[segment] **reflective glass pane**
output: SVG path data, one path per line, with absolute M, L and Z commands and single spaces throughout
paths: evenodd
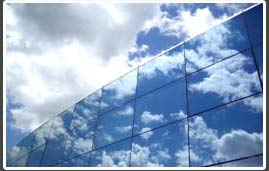
M 32 145 L 32 149 L 36 149 L 35 148 L 40 146 L 41 145 L 45 144 L 49 136 L 49 133 L 52 121 L 51 120 L 47 122 L 33 132 L 34 140 Z
M 65 161 L 62 162 L 62 166 L 65 167 L 89 167 L 90 165 L 90 153 L 85 153 L 87 154 L 84 154 L 78 157 Z
M 184 76 L 184 63 L 183 46 L 178 46 L 180 47 L 175 48 L 164 54 L 145 64 L 140 67 L 139 66 L 138 85 L 137 96 L 144 94 L 149 91 L 159 87 L 176 79 Z
M 35 167 L 36 167 L 40 166 L 43 152 L 45 148 L 45 145 L 43 145 L 37 148 L 29 154 L 29 155 L 26 166 Z
M 103 88 L 101 101 L 100 108 L 100 113 L 102 113 L 109 110 L 114 108 L 129 100 L 130 100 L 135 97 L 136 86 L 137 80 L 137 70 L 134 70 L 132 71 L 120 78 L 114 81 L 108 85 Z
M 252 9 L 247 11 L 244 13 L 248 30 L 251 40 L 252 44 L 254 45 L 262 42 L 263 40 L 263 9 L 262 4 L 260 4 Z
M 190 118 L 189 122 L 190 130 L 189 134 L 190 138 L 191 157 L 191 166 L 200 166 L 212 164 L 258 154 L 262 153 L 263 136 L 262 123 L 262 95 L 257 96 L 253 96 L 245 99 L 214 110 L 212 110 L 203 114 Z
M 13 168 L 14 167 L 25 167 L 27 161 L 28 155 L 27 154 L 25 155 L 20 158 L 15 162 L 11 164 Z
M 59 136 L 54 139 L 50 140 L 46 145 L 46 147 L 43 155 L 42 166 L 51 166 L 55 164 L 59 163 L 63 156 L 64 150 L 64 141 L 65 137 L 63 136 Z
M 261 78 L 262 80 L 263 78 L 263 44 L 261 44 L 259 45 L 254 47 L 254 52 L 256 59 L 259 71 Z
M 31 149 L 32 144 L 34 137 L 32 133 L 31 133 L 27 136 L 15 146 L 11 148 L 11 149 L 8 153 L 8 158 L 7 160 L 11 163 L 22 157 L 24 155 L 28 153 Z
M 187 139 L 187 123 L 185 119 L 176 123 L 151 131 L 142 134 L 138 136 L 133 138 L 132 150 L 131 157 L 131 166 L 140 166 L 145 167 L 149 166 L 154 167 L 165 166 L 169 167 L 176 166 L 188 166 L 189 164 L 188 150 Z
M 187 73 L 191 73 L 197 70 L 207 66 L 234 54 L 238 53 L 240 51 L 249 47 L 246 30 L 244 26 L 242 15 L 240 15 L 226 22 L 211 29 L 203 34 L 196 37 L 185 43 L 185 55 L 187 60 L 186 67 Z
M 95 120 L 98 112 L 100 99 L 101 95 L 101 90 L 99 90 L 97 91 L 83 99 L 75 105 L 75 106 L 72 123 L 72 127 L 74 127 L 80 125 L 89 121 L 92 121 L 92 123 L 88 123 L 93 125 L 95 124 Z
M 188 82 L 189 108 L 190 114 L 194 114 L 210 108 L 216 106 L 244 97 L 254 94 L 261 91 L 261 88 L 257 72 L 254 64 L 253 59 L 249 51 L 245 51 L 245 52 L 237 55 L 198 72 L 192 75 L 187 78 Z
M 72 109 L 68 109 L 64 111 L 58 115 L 54 118 L 52 119 L 52 123 L 50 131 L 49 138 L 52 139 L 63 134 L 70 132 L 70 127 L 73 115 L 73 107 L 70 108 Z
M 219 165 L 216 165 L 216 167 L 262 167 L 262 165 L 263 161 L 262 156 L 258 156 L 256 157 L 252 157 L 245 159 L 237 161 L 227 163 Z
M 134 111 L 133 106 L 134 106 L 134 102 L 133 101 L 117 109 L 100 116 L 98 119 L 96 134 L 94 142 L 94 147 L 97 148 L 111 143 L 128 137 L 132 135 L 132 131 L 133 115 Z
M 127 139 L 127 140 L 122 141 L 105 147 L 96 151 L 93 151 L 92 154 L 90 162 L 91 167 L 92 166 L 113 167 L 127 167 L 129 163 L 130 153 L 130 147 L 131 139 Z
M 64 158 L 67 159 L 72 158 L 86 152 L 90 151 L 92 148 L 93 136 L 94 138 L 95 125 L 91 125 L 88 123 L 84 123 L 86 124 L 83 124 L 74 128 L 66 137 L 65 147 Z
M 147 95 L 137 99 L 136 104 L 136 110 L 134 128 L 134 133 L 140 133 L 156 127 L 160 126 L 169 122 L 184 118 L 186 117 L 186 95 L 185 80 L 182 78 L 177 81 Z

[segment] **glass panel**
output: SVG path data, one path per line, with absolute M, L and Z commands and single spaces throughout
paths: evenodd
M 194 114 L 213 107 L 244 97 L 254 94 L 261 91 L 261 87 L 253 60 L 249 51 L 245 51 L 245 52 L 237 55 L 198 72 L 188 77 L 188 82 L 189 108 L 190 114 Z
M 49 136 L 49 133 L 52 121 L 51 120 L 47 122 L 33 132 L 34 140 L 32 145 L 32 149 L 34 149 L 40 146 L 41 145 L 45 144 Z
M 263 9 L 262 4 L 261 4 L 249 10 L 244 13 L 246 20 L 246 22 L 248 30 L 251 40 L 252 44 L 254 45 L 262 42 L 263 40 Z
M 96 135 L 94 143 L 94 147 L 97 148 L 114 142 L 128 137 L 132 135 L 132 131 L 133 115 L 134 111 L 133 106 L 134 106 L 134 102 L 133 101 L 129 103 L 122 106 L 117 109 L 105 114 L 100 116 L 98 119 L 98 124 L 96 132 Z
M 25 167 L 27 161 L 28 155 L 27 154 L 25 155 L 19 159 L 14 163 L 13 162 L 12 167 Z
M 165 127 L 144 133 L 139 136 L 133 138 L 132 152 L 131 157 L 131 166 L 140 166 L 144 167 L 149 166 L 153 167 L 167 166 L 165 167 L 185 166 L 189 165 L 188 149 L 187 140 L 187 126 L 186 120 L 183 120 Z
M 245 159 L 237 161 L 227 163 L 219 165 L 216 165 L 216 167 L 262 167 L 263 161 L 262 156 L 258 156 L 256 157 L 252 157 Z
M 130 153 L 130 147 L 131 139 L 130 139 L 123 141 L 119 142 L 98 150 L 97 151 L 93 151 L 92 154 L 90 162 L 91 166 L 113 167 L 127 167 L 129 163 Z
M 76 127 L 76 126 L 80 125 L 89 121 L 91 121 L 93 122 L 88 124 L 96 125 L 95 124 L 95 120 L 98 112 L 100 99 L 101 95 L 101 90 L 99 90 L 94 93 L 88 96 L 76 104 L 75 106 L 72 123 L 72 127 Z
M 258 67 L 261 78 L 262 80 L 263 78 L 263 44 L 261 44 L 259 45 L 255 47 L 254 46 L 254 51 L 257 62 Z
M 162 55 L 158 57 L 146 64 L 141 66 L 139 69 L 138 84 L 137 96 L 144 94 L 149 91 L 159 87 L 176 79 L 184 76 L 184 61 L 183 50 L 183 46 L 179 46 Z
M 262 95 L 249 97 L 248 98 L 208 112 L 201 115 L 190 118 L 189 122 L 190 130 L 189 134 L 190 138 L 191 157 L 191 166 L 200 166 L 218 163 L 252 155 L 254 155 L 262 153 L 263 146 L 262 111 Z
M 87 154 L 84 154 L 78 157 L 74 158 L 73 159 L 62 162 L 62 166 L 65 167 L 89 167 L 90 165 L 90 153 L 85 153 Z
M 71 107 L 72 109 L 68 109 L 64 111 L 58 115 L 54 118 L 52 120 L 52 125 L 50 131 L 49 138 L 51 139 L 56 138 L 56 137 L 66 133 L 70 132 L 70 126 L 72 119 L 73 115 L 73 107 Z
M 64 150 L 64 141 L 65 137 L 63 136 L 59 136 L 54 139 L 50 140 L 46 145 L 46 146 L 42 162 L 42 166 L 51 166 L 57 163 L 59 163 L 63 156 Z
M 183 78 L 167 86 L 147 95 L 137 99 L 136 105 L 136 109 L 134 131 L 135 134 L 140 132 L 140 133 L 162 125 L 175 120 L 181 119 L 186 117 L 186 96 L 185 81 Z
M 45 145 L 44 145 L 40 147 L 39 147 L 30 153 L 28 158 L 26 166 L 35 167 L 41 166 L 40 165 L 41 161 L 43 152 L 45 148 Z
M 65 151 L 64 153 L 65 159 L 72 158 L 81 154 L 89 151 L 92 149 L 92 145 L 95 128 L 95 125 L 90 125 L 91 122 L 90 122 L 74 128 L 71 133 L 67 135 L 67 138 L 65 144 Z
M 185 43 L 185 53 L 187 61 L 186 66 L 187 73 L 191 73 L 216 62 L 217 61 L 221 60 L 226 57 L 230 56 L 239 52 L 240 51 L 249 47 L 246 30 L 244 26 L 244 21 L 243 23 L 242 14 L 226 22 L 211 29 L 205 33 L 196 37 Z
M 101 104 L 100 109 L 100 113 L 110 110 L 135 97 L 136 86 L 137 80 L 137 70 L 134 70 L 129 73 L 125 75 L 117 80 L 104 87 L 102 93 Z
M 28 153 L 31 149 L 32 144 L 34 137 L 32 133 L 31 133 L 27 136 L 20 142 L 15 146 L 11 148 L 11 149 L 8 153 L 8 162 L 12 163 L 23 156 L 24 155 Z

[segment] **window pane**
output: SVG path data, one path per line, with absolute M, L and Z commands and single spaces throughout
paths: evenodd
M 42 166 L 51 166 L 57 163 L 59 163 L 63 156 L 64 150 L 64 141 L 65 137 L 64 136 L 60 136 L 56 138 L 49 141 L 46 145 L 46 146 L 42 162 Z
M 11 148 L 11 149 L 8 153 L 8 157 L 7 159 L 9 163 L 12 163 L 23 156 L 24 155 L 26 155 L 31 149 L 32 144 L 34 137 L 32 133 L 31 133 L 27 136 L 20 142 L 15 146 Z
M 26 166 L 35 167 L 36 167 L 40 166 L 42 155 L 45 148 L 45 145 L 41 145 L 43 146 L 39 147 L 30 153 L 28 158 Z
M 72 120 L 73 114 L 73 107 L 70 109 L 68 109 L 64 111 L 58 115 L 54 118 L 52 120 L 52 125 L 50 131 L 49 138 L 52 139 L 63 134 L 70 132 L 70 125 Z
M 12 167 L 25 167 L 27 161 L 28 155 L 27 153 L 26 155 L 25 155 L 16 161 L 17 162 L 12 163 Z
M 51 120 L 47 122 L 33 132 L 34 139 L 32 147 L 32 149 L 36 149 L 35 148 L 40 146 L 41 145 L 45 144 L 49 136 L 49 133 L 52 121 Z
M 101 113 L 105 112 L 116 107 L 129 100 L 130 100 L 135 97 L 136 86 L 137 80 L 137 70 L 134 70 L 129 73 L 121 78 L 111 83 L 103 88 L 101 101 L 100 112 Z
M 131 157 L 131 166 L 142 166 L 144 167 L 149 166 L 157 166 L 155 167 L 162 166 L 189 166 L 188 158 L 187 133 L 187 126 L 186 120 L 178 122 L 156 130 L 144 133 L 139 136 L 133 138 L 132 152 Z
M 73 159 L 62 162 L 62 166 L 65 167 L 89 167 L 90 165 L 89 160 L 90 162 L 90 153 L 85 153 L 87 154 L 84 154 L 78 157 L 74 158 Z
M 75 106 L 72 123 L 72 127 L 76 127 L 76 126 L 80 125 L 89 121 L 92 121 L 92 123 L 88 123 L 94 125 L 95 125 L 95 121 L 97 114 L 98 111 L 101 94 L 101 90 L 99 90 L 94 93 L 90 95 L 83 99 L 75 105 Z
M 137 96 L 144 94 L 149 91 L 159 87 L 176 79 L 184 76 L 184 61 L 183 50 L 183 46 L 180 46 L 158 57 L 146 64 L 141 66 L 139 69 L 138 85 L 138 89 Z
M 94 145 L 95 148 L 97 148 L 111 143 L 128 137 L 132 135 L 132 131 L 133 115 L 134 111 L 133 109 L 134 103 L 133 101 L 117 109 L 105 114 L 100 116 L 98 119 L 96 134 Z
M 262 80 L 263 78 L 263 44 L 261 44 L 259 45 L 254 47 L 254 51 L 257 62 L 258 67 L 261 78 Z
M 90 125 L 89 123 L 85 123 L 85 124 L 76 127 L 66 136 L 67 138 L 65 143 L 65 147 L 64 158 L 67 159 L 72 158 L 81 154 L 89 151 L 92 149 L 92 145 L 95 128 L 95 125 Z
M 254 45 L 262 42 L 263 40 L 263 9 L 262 4 L 260 4 L 252 9 L 247 11 L 244 13 L 248 30 L 251 40 L 252 44 Z
M 245 159 L 237 161 L 227 163 L 219 165 L 216 165 L 216 167 L 262 167 L 262 165 L 263 161 L 262 156 L 258 156 L 256 157 L 252 157 Z
M 210 108 L 216 106 L 244 97 L 254 94 L 261 91 L 261 87 L 253 60 L 253 59 L 249 51 L 245 52 L 237 55 L 198 72 L 188 77 L 188 82 L 189 108 L 190 114 L 194 114 Z
M 230 56 L 239 52 L 240 51 L 249 47 L 246 30 L 244 26 L 242 15 L 240 15 L 222 24 L 215 27 L 201 35 L 185 43 L 185 53 L 187 61 L 186 69 L 188 73 L 190 73 L 214 63 L 226 57 Z
M 156 127 L 160 126 L 169 122 L 184 118 L 186 117 L 186 102 L 185 81 L 183 78 L 167 86 L 144 96 L 138 99 L 136 103 L 136 109 L 134 131 L 135 134 L 141 132 L 143 132 Z
M 130 153 L 130 147 L 131 139 L 129 139 L 105 147 L 96 151 L 93 151 L 92 154 L 90 162 L 91 166 L 113 167 L 127 167 L 129 163 Z
M 190 147 L 192 152 L 190 157 L 191 159 L 191 166 L 200 166 L 212 164 L 258 154 L 262 153 L 262 146 L 263 142 L 262 137 L 263 133 L 262 128 L 262 95 L 254 96 L 211 111 L 194 117 L 189 120 L 190 132 L 189 131 L 190 139 Z

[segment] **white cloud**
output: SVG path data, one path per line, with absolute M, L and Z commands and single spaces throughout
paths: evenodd
M 117 112 L 119 115 L 127 116 L 131 116 L 133 114 L 134 110 L 132 106 L 128 105 L 126 108 Z
M 148 111 L 144 111 L 141 116 L 141 120 L 144 124 L 148 124 L 154 122 L 164 122 L 164 118 L 163 114 L 154 114 Z
M 135 45 L 136 35 L 143 26 L 145 21 L 151 19 L 159 9 L 159 4 L 101 4 L 97 5 L 91 4 L 61 4 L 61 8 L 58 4 L 12 4 L 8 6 L 8 13 L 9 21 L 7 27 L 7 53 L 6 60 L 8 96 L 13 96 L 15 102 L 22 104 L 22 108 L 10 110 L 15 121 L 13 126 L 24 131 L 32 130 L 56 113 L 61 111 L 82 97 L 105 84 L 130 70 L 129 61 L 127 56 L 130 48 Z
M 183 113 L 185 112 L 181 110 L 178 112 L 174 113 L 170 113 L 170 116 L 178 120 L 181 119 L 188 117 L 187 116 L 187 114 Z
M 142 134 L 139 136 L 146 140 L 148 140 L 153 134 L 153 132 L 148 130 L 151 130 L 151 128 L 147 127 L 143 128 L 142 128 L 140 132 L 141 133 L 142 133 L 144 134 Z M 145 132 L 147 133 L 143 133 L 144 132 Z M 145 131 L 149 131 L 147 132 Z
M 108 153 L 106 151 L 102 151 L 101 163 L 96 166 L 109 167 L 127 167 L 128 165 L 128 159 L 129 159 L 127 154 L 131 153 L 130 152 L 125 150 L 118 150 L 120 151 L 115 151 Z
M 128 125 L 130 126 L 127 126 L 115 127 L 115 130 L 121 133 L 125 133 L 131 131 L 132 130 L 132 126 Z

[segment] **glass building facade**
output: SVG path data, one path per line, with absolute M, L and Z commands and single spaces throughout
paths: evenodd
M 42 125 L 31 133 L 15 146 L 7 155 L 7 166 L 31 167 L 36 166 L 74 167 L 107 166 L 182 166 L 186 167 L 199 166 L 262 166 L 263 146 L 263 29 L 263 3 L 243 12 L 199 35 L 189 40 L 184 42 L 108 84 L 78 102 Z

